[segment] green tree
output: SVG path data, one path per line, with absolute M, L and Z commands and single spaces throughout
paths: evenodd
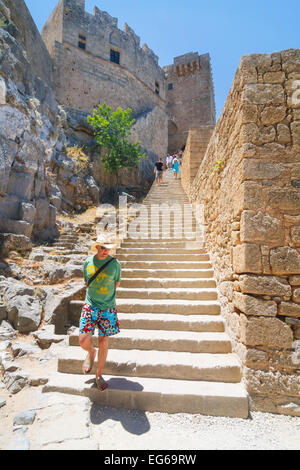
M 135 121 L 132 117 L 132 110 L 129 108 L 123 111 L 120 106 L 114 111 L 105 102 L 97 108 L 99 109 L 94 109 L 92 116 L 88 116 L 88 122 L 94 130 L 95 138 L 98 144 L 104 148 L 104 154 L 101 159 L 108 173 L 116 176 L 118 187 L 119 183 L 119 171 L 123 168 L 137 168 L 141 159 L 146 158 L 146 154 L 142 150 L 140 146 L 140 142 L 130 143 L 128 137 L 132 134 L 130 132 Z

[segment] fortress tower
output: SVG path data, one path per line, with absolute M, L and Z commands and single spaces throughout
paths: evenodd
M 95 7 L 93 15 L 85 11 L 85 0 L 60 0 L 43 28 L 42 37 L 53 61 L 53 83 L 58 102 L 66 107 L 69 113 L 91 113 L 94 108 L 104 101 L 112 107 L 132 108 L 136 121 L 134 135 L 141 143 L 148 156 L 148 161 L 141 164 L 148 167 L 148 177 L 153 179 L 153 163 L 157 158 L 166 156 L 167 152 L 176 151 L 184 147 L 190 128 L 215 124 L 215 110 L 210 59 L 208 54 L 200 56 L 196 52 L 175 58 L 174 64 L 163 69 L 158 65 L 158 58 L 146 44 L 140 46 L 140 39 L 126 23 L 122 31 L 118 27 L 118 20 Z
M 204 126 L 214 126 L 216 118 L 212 74 L 209 54 L 199 56 L 199 53 L 190 53 L 175 58 L 173 65 L 164 67 L 166 76 L 167 102 L 167 111 L 169 119 L 169 145 L 168 149 L 169 153 L 183 149 L 187 141 L 188 133 L 191 128 L 196 128 Z

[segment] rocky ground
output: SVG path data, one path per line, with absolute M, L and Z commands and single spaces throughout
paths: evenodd
M 54 295 L 59 298 L 73 292 L 79 292 L 82 285 L 82 263 L 88 252 L 91 240 L 94 236 L 95 213 L 90 211 L 81 216 L 60 218 L 61 238 L 52 246 L 36 246 L 28 256 L 12 253 L 3 262 L 0 285 L 0 450 L 62 450 L 67 449 L 90 450 L 132 450 L 251 449 L 277 450 L 300 449 L 300 418 L 254 413 L 247 420 L 210 417 L 199 415 L 153 413 L 96 406 L 90 403 L 88 398 L 54 393 L 42 394 L 43 386 L 57 369 L 57 359 L 60 351 L 68 345 L 68 335 L 56 335 L 53 326 L 46 323 L 45 313 L 50 306 Z M 26 316 L 25 311 L 32 313 Z

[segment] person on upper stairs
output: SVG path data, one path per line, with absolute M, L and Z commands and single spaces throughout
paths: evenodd
M 163 176 L 164 168 L 165 168 L 161 158 L 159 158 L 158 162 L 155 163 L 154 173 L 156 174 L 157 185 L 160 186 L 163 181 Z

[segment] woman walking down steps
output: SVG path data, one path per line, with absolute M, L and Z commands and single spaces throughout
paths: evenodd
M 179 237 L 174 215 L 171 210 L 171 236 L 164 238 L 163 229 L 159 227 L 156 236 L 141 233 L 139 239 L 130 238 L 124 239 L 116 254 L 122 266 L 122 280 L 117 292 L 118 318 L 122 332 L 109 337 L 109 349 L 104 367 L 100 364 L 98 372 L 96 365 L 91 373 L 105 374 L 105 382 L 110 388 L 99 393 L 106 385 L 96 387 L 83 373 L 84 356 L 79 341 L 79 329 L 69 335 L 69 346 L 58 358 L 58 372 L 45 387 L 43 391 L 58 391 L 87 396 L 95 403 L 123 408 L 170 413 L 185 413 L 247 418 L 249 412 L 248 395 L 242 383 L 241 363 L 237 355 L 233 353 L 230 337 L 226 334 L 210 255 L 197 245 Z M 181 181 L 173 178 L 171 173 L 166 173 L 165 180 L 161 187 L 154 184 L 144 202 L 150 216 L 144 216 L 146 221 L 151 222 L 151 208 L 153 204 L 162 204 L 168 201 L 178 204 L 183 208 L 189 201 L 181 186 Z M 69 314 L 73 324 L 78 325 L 85 301 L 76 300 L 69 303 Z M 190 225 L 195 231 L 196 223 L 195 216 L 191 214 Z M 94 349 L 98 343 L 97 338 L 91 338 Z

